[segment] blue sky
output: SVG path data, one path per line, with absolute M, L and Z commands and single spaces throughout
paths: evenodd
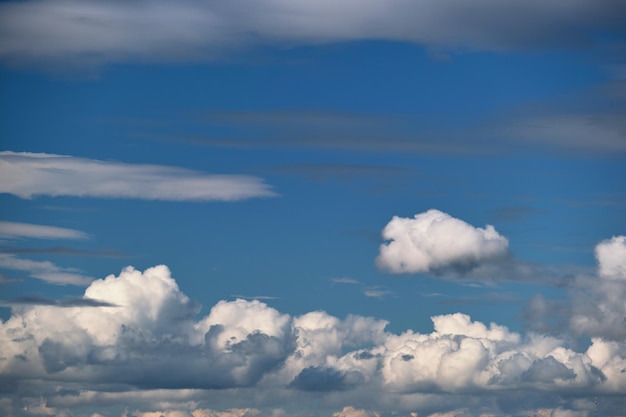
M 333 416 L 592 416 L 596 396 L 601 416 L 624 416 L 626 385 L 626 117 L 624 5 L 618 1 L 554 2 L 391 2 L 163 1 L 128 2 L 27 0 L 0 3 L 0 413 L 9 416 Z

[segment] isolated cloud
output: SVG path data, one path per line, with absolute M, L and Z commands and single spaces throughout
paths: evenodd
M 86 239 L 88 235 L 82 231 L 58 227 L 14 222 L 0 221 L 0 238 L 12 239 L 21 238 L 52 239 Z
M 522 335 L 496 323 L 484 324 L 460 313 L 434 316 L 432 333 L 421 333 L 410 330 L 397 334 L 385 331 L 386 321 L 354 315 L 339 319 L 319 310 L 292 318 L 256 300 L 219 301 L 204 318 L 195 318 L 200 308 L 181 291 L 165 265 L 141 271 L 128 267 L 118 275 L 95 281 L 86 289 L 83 300 L 99 300 L 62 306 L 45 303 L 12 304 L 12 316 L 0 325 L 0 400 L 8 399 L 18 410 L 30 404 L 36 409 L 49 409 L 53 415 L 67 408 L 109 404 L 129 405 L 129 401 L 152 401 L 153 407 L 144 412 L 197 414 L 200 399 L 247 396 L 250 406 L 287 401 L 313 393 L 335 404 L 339 392 L 354 400 L 366 400 L 373 410 L 393 406 L 397 411 L 444 412 L 463 407 L 450 393 L 471 398 L 543 394 L 565 399 L 582 391 L 597 395 L 609 402 L 626 389 L 626 342 L 594 338 L 588 350 L 575 350 L 566 339 L 535 334 Z M 344 414 L 361 412 L 342 405 Z M 60 384 L 69 387 L 64 392 L 53 388 Z
M 426 212 L 415 215 L 413 219 L 394 216 L 384 229 L 382 233 L 383 238 L 389 242 L 380 245 L 380 253 L 376 261 L 378 266 L 393 273 L 408 273 L 425 272 L 447 268 L 453 268 L 461 270 L 469 270 L 481 264 L 503 256 L 507 253 L 508 240 L 497 232 L 493 226 L 488 225 L 484 228 L 476 228 L 463 221 L 438 210 L 432 209 Z
M 134 164 L 93 160 L 69 156 L 39 153 L 20 153 L 5 151 L 0 153 L 0 192 L 12 194 L 24 198 L 31 198 L 38 195 L 114 198 L 133 198 L 153 200 L 186 201 L 233 201 L 256 197 L 267 197 L 277 195 L 260 178 L 238 175 L 214 175 L 182 168 L 158 165 Z
M 477 3 L 393 0 L 382 3 L 372 0 L 356 2 L 301 1 L 297 3 L 265 0 L 256 2 L 253 7 L 245 1 L 211 2 L 189 0 L 173 3 L 160 0 L 145 2 L 113 2 L 98 0 L 85 1 L 67 0 L 60 1 L 32 0 L 24 2 L 4 2 L 0 9 L 0 58 L 8 62 L 28 63 L 51 62 L 58 65 L 98 65 L 126 60 L 139 61 L 195 60 L 217 58 L 230 51 L 254 44 L 303 45 L 371 39 L 414 42 L 436 47 L 464 47 L 472 49 L 507 50 L 518 48 L 543 48 L 594 44 L 594 33 L 619 27 L 626 14 L 624 4 L 617 0 L 587 0 L 575 2 L 560 1 L 547 4 L 538 0 L 501 3 L 496 0 L 485 0 Z M 159 27 L 158 31 L 145 29 Z
M 626 280 L 626 236 L 617 236 L 610 239 L 603 241 L 596 246 L 595 253 L 598 263 L 599 275 L 605 278 Z

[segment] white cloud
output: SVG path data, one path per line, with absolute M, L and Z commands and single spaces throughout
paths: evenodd
M 595 253 L 598 263 L 598 267 L 600 276 L 611 279 L 619 279 L 626 280 L 626 236 L 616 236 L 610 239 L 605 240 L 598 244 L 595 249 Z
M 415 215 L 413 219 L 394 216 L 384 229 L 382 233 L 383 239 L 390 241 L 380 246 L 380 253 L 376 261 L 378 266 L 393 273 L 407 273 L 426 272 L 450 267 L 465 270 L 471 269 L 482 263 L 488 262 L 507 254 L 508 240 L 502 236 L 490 224 L 483 228 L 476 228 L 463 221 L 438 210 L 432 209 L 426 212 Z
M 436 47 L 464 47 L 472 49 L 507 50 L 514 48 L 547 48 L 557 46 L 577 46 L 592 43 L 593 28 L 617 27 L 624 21 L 625 9 L 617 0 L 560 1 L 547 3 L 538 0 L 505 2 L 484 0 L 470 4 L 459 2 L 389 0 L 383 3 L 373 0 L 333 2 L 329 1 L 300 1 L 296 2 L 261 0 L 251 5 L 245 1 L 211 2 L 189 0 L 173 3 L 162 0 L 146 2 L 125 2 L 64 0 L 58 1 L 33 0 L 24 2 L 2 3 L 0 11 L 0 58 L 6 61 L 31 64 L 45 62 L 60 65 L 98 65 L 126 60 L 139 61 L 218 59 L 225 53 L 247 45 L 264 44 L 293 45 L 376 39 L 414 42 Z M 157 27 L 158 31 L 147 29 Z
M 21 402 L 41 396 L 49 399 L 42 404 L 56 412 L 73 407 L 115 403 L 129 405 L 144 413 L 160 412 L 164 415 L 187 415 L 256 415 L 256 408 L 215 412 L 199 403 L 208 398 L 245 398 L 246 407 L 261 407 L 303 400 L 309 392 L 329 401 L 324 406 L 339 411 L 337 415 L 384 415 L 380 409 L 425 413 L 450 412 L 465 407 L 463 398 L 543 393 L 564 398 L 583 391 L 609 400 L 626 389 L 626 342 L 594 338 L 588 350 L 576 350 L 566 339 L 534 334 L 521 335 L 495 323 L 482 323 L 460 313 L 432 316 L 433 332 L 422 333 L 411 330 L 396 334 L 385 331 L 386 321 L 354 315 L 341 319 L 319 310 L 293 317 L 256 300 L 219 301 L 205 317 L 195 318 L 200 308 L 182 292 L 166 267 L 161 265 L 142 272 L 131 268 L 91 283 L 83 295 L 117 307 L 79 306 L 61 308 L 49 305 L 13 305 L 11 318 L 0 324 L 0 381 L 17 381 L 24 390 Z M 54 387 L 72 382 L 68 392 L 58 392 Z M 359 405 L 371 411 L 346 406 L 360 400 Z M 141 401 L 151 401 L 152 406 L 141 408 Z
M 596 244 L 595 253 L 598 264 L 598 277 L 581 277 L 574 284 L 569 316 L 570 328 L 577 334 L 581 333 L 608 340 L 615 340 L 626 341 L 626 236 L 616 236 Z
M 25 271 L 32 277 L 54 284 L 61 285 L 73 285 L 84 286 L 89 285 L 93 278 L 80 274 L 77 270 L 71 268 L 62 268 L 51 262 L 47 261 L 37 261 L 18 257 L 8 254 L 0 253 L 0 268 L 12 270 Z
M 277 195 L 260 178 L 240 175 L 214 175 L 182 168 L 158 165 L 134 164 L 93 160 L 69 156 L 39 153 L 20 153 L 5 151 L 0 153 L 0 193 L 10 193 L 25 199 L 39 195 L 114 198 L 133 198 L 153 200 L 188 201 L 231 201 L 257 197 L 267 197 Z
M 0 221 L 0 238 L 10 238 L 8 239 L 23 238 L 52 239 L 84 239 L 89 238 L 87 234 L 81 231 L 72 229 L 50 226 L 14 222 Z
M 370 411 L 362 409 L 358 409 L 351 406 L 346 406 L 340 411 L 333 413 L 333 417 L 380 417 L 379 413 L 374 411 Z

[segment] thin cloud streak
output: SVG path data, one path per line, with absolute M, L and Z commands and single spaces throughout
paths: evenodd
M 590 47 L 595 44 L 594 34 L 618 29 L 626 16 L 626 7 L 618 0 L 586 0 L 575 2 L 560 1 L 547 4 L 539 0 L 505 2 L 487 0 L 474 4 L 428 0 L 417 2 L 390 0 L 383 3 L 372 0 L 365 0 L 357 3 L 300 1 L 295 3 L 264 0 L 255 2 L 253 6 L 244 1 L 210 2 L 188 0 L 174 3 L 161 0 L 146 2 L 125 2 L 60 0 L 56 2 L 33 0 L 4 2 L 0 6 L 0 59 L 9 63 L 34 65 L 44 63 L 50 66 L 77 68 L 96 67 L 116 62 L 131 61 L 138 62 L 197 61 L 222 59 L 235 51 L 261 45 L 295 46 L 366 40 L 406 41 L 437 48 L 501 51 L 537 49 Z M 158 31 L 145 29 L 158 26 Z
M 69 285 L 86 286 L 90 284 L 94 278 L 88 277 L 81 274 L 72 268 L 62 268 L 49 261 L 38 261 L 17 257 L 13 255 L 0 253 L 0 268 L 27 272 L 30 277 L 42 280 L 52 284 L 61 285 Z
M 82 231 L 71 229 L 52 226 L 24 223 L 0 221 L 0 238 L 15 239 L 25 238 L 46 239 L 87 239 L 89 236 Z
M 69 297 L 59 300 L 37 296 L 23 296 L 8 300 L 0 300 L 0 305 L 7 306 L 21 306 L 25 305 L 34 306 L 45 306 L 68 307 L 66 308 L 75 307 L 117 307 L 119 305 L 108 302 L 86 297 Z
M 47 255 L 72 256 L 101 257 L 108 258 L 127 258 L 131 256 L 116 250 L 102 249 L 98 249 L 94 250 L 61 246 L 55 246 L 53 247 L 42 248 L 28 247 L 1 247 L 0 252 L 4 253 L 22 255 L 42 254 Z
M 258 197 L 272 197 L 278 195 L 258 177 L 239 175 L 214 175 L 182 168 L 160 165 L 134 164 L 94 160 L 69 156 L 39 153 L 19 153 L 6 151 L 0 153 L 0 193 L 9 193 L 25 199 L 29 199 L 39 195 L 105 198 L 130 198 L 152 200 L 181 201 L 235 201 Z

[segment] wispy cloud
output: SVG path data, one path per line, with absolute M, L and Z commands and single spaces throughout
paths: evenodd
M 0 274 L 0 284 L 8 283 L 10 282 L 14 282 L 19 281 L 16 279 L 10 278 L 5 275 L 1 273 Z
M 359 282 L 358 280 L 348 277 L 341 277 L 337 278 L 334 278 L 330 280 L 334 283 L 343 284 L 358 284 Z
M 62 268 L 51 262 L 47 261 L 38 261 L 17 257 L 13 255 L 0 253 L 0 268 L 27 272 L 30 277 L 36 278 L 57 285 L 69 285 L 86 286 L 90 284 L 94 278 L 88 277 L 81 274 L 76 270 L 71 268 Z
M 0 5 L 0 60 L 31 65 L 44 63 L 61 67 L 94 66 L 123 61 L 181 61 L 216 59 L 243 48 L 259 45 L 307 45 L 370 39 L 413 42 L 437 48 L 462 48 L 487 50 L 538 49 L 587 46 L 594 44 L 596 32 L 619 27 L 626 17 L 626 9 L 621 2 L 612 0 L 591 0 L 551 3 L 518 0 L 505 3 L 495 0 L 488 0 L 473 4 L 428 0 L 417 2 L 390 0 L 383 3 L 373 0 L 364 0 L 357 3 L 300 1 L 290 3 L 261 0 L 251 5 L 245 1 L 209 2 L 191 0 L 173 3 L 162 0 L 147 2 L 124 2 L 63 0 L 55 1 L 32 0 L 4 2 Z M 157 26 L 159 30 L 144 30 Z
M 232 296 L 237 299 L 254 300 L 275 300 L 279 298 L 280 297 L 265 295 L 259 295 L 249 296 L 238 294 L 236 294 Z
M 19 238 L 54 239 L 84 239 L 88 238 L 88 235 L 82 231 L 52 226 L 24 223 L 0 221 L 0 238 L 7 238 L 12 239 Z
M 0 300 L 0 305 L 8 306 L 25 305 L 38 306 L 75 307 L 118 307 L 118 305 L 105 301 L 103 301 L 86 297 L 67 297 L 59 300 L 38 296 L 23 296 L 7 300 Z
M 38 195 L 113 198 L 130 198 L 154 200 L 185 201 L 232 201 L 258 197 L 269 197 L 278 195 L 261 179 L 253 176 L 235 175 L 214 175 L 203 172 L 170 166 L 111 162 L 59 155 L 39 153 L 18 153 L 7 151 L 0 153 L 0 192 L 13 194 L 23 198 L 31 198 Z
M 74 256 L 87 256 L 111 258 L 125 258 L 131 256 L 116 250 L 106 249 L 97 249 L 93 250 L 89 249 L 77 248 L 61 246 L 55 246 L 53 247 L 40 248 L 32 247 L 0 247 L 0 252 L 5 253 L 20 255 L 42 254 L 47 255 Z
M 362 290 L 363 294 L 368 297 L 377 298 L 384 298 L 384 297 L 392 294 L 392 292 L 387 290 L 382 289 L 379 287 L 367 287 Z
M 270 172 L 279 174 L 294 175 L 300 175 L 312 180 L 321 181 L 334 181 L 338 180 L 343 181 L 350 182 L 365 178 L 370 181 L 374 180 L 391 179 L 397 182 L 399 178 L 407 176 L 416 172 L 413 169 L 404 167 L 377 165 L 356 164 L 342 163 L 308 163 L 306 164 L 296 164 L 279 166 L 271 168 Z
M 602 86 L 591 90 L 523 106 L 494 110 L 481 116 L 480 120 L 454 127 L 434 126 L 428 119 L 404 114 L 354 113 L 333 109 L 303 110 L 257 110 L 209 112 L 202 116 L 189 117 L 185 126 L 194 125 L 193 134 L 184 127 L 174 127 L 169 134 L 154 133 L 149 130 L 131 132 L 134 137 L 152 140 L 189 143 L 201 146 L 241 149 L 294 148 L 335 150 L 351 150 L 365 152 L 411 153 L 445 155 L 492 155 L 516 152 L 532 152 L 538 150 L 567 152 L 574 155 L 591 151 L 594 155 L 621 154 L 626 153 L 626 98 L 607 94 Z M 352 178 L 376 173 L 387 176 L 406 174 L 401 167 L 367 166 L 336 164 L 305 164 L 276 167 L 274 171 L 308 176 L 313 179 Z
M 535 214 L 542 212 L 532 207 L 524 206 L 505 206 L 497 208 L 494 213 L 491 217 L 495 221 L 518 222 L 524 220 L 529 216 Z

